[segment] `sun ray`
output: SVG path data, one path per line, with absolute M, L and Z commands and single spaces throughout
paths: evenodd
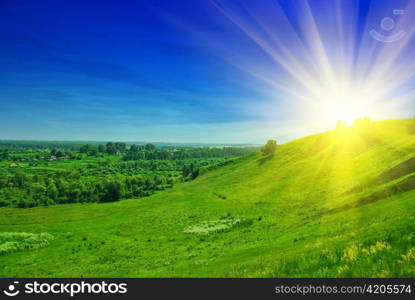
M 399 101 L 402 105 L 409 96 L 408 89 L 400 90 L 404 84 L 413 79 L 415 75 L 415 66 L 413 61 L 405 61 L 400 58 L 412 43 L 415 29 L 411 24 L 415 8 L 415 2 L 408 2 L 404 10 L 408 12 L 396 22 L 397 26 L 403 26 L 406 30 L 405 38 L 393 45 L 375 40 L 368 34 L 379 14 L 372 6 L 367 7 L 368 17 L 364 25 L 358 28 L 358 14 L 361 3 L 357 1 L 346 2 L 337 0 L 327 6 L 330 10 L 324 12 L 314 11 L 310 1 L 295 1 L 295 13 L 298 21 L 295 25 L 280 2 L 264 3 L 243 2 L 239 6 L 233 2 L 210 0 L 214 7 L 257 45 L 274 61 L 275 66 L 265 66 L 249 59 L 243 61 L 228 57 L 230 61 L 275 90 L 280 100 L 297 103 L 303 114 L 307 114 L 317 128 L 333 126 L 339 119 L 351 124 L 356 118 L 367 116 L 380 119 L 385 116 L 380 106 L 384 106 L 387 101 L 391 108 L 397 107 L 394 102 Z M 333 18 L 322 19 L 322 14 L 334 12 Z M 348 18 L 344 19 L 346 10 Z M 398 65 L 400 69 L 393 69 Z M 273 19 L 278 20 L 278 25 Z

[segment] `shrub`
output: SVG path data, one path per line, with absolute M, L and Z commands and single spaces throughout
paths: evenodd
M 203 235 L 208 235 L 213 233 L 222 232 L 231 228 L 236 225 L 238 225 L 241 221 L 240 219 L 236 219 L 226 218 L 228 219 L 223 219 L 210 221 L 189 227 L 183 231 L 186 233 L 189 233 Z
M 277 147 L 277 141 L 275 140 L 270 139 L 261 149 L 261 151 L 264 155 L 268 155 L 272 154 L 276 151 Z
M 0 235 L 0 255 L 6 254 L 21 250 L 30 249 L 34 249 L 42 247 L 47 246 L 53 238 L 53 236 L 47 233 L 38 233 L 16 232 L 2 232 Z

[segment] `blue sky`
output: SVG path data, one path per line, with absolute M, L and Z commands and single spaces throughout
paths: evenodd
M 343 1 L 338 15 L 332 14 L 333 2 L 328 0 L 295 1 L 128 1 L 33 1 L 3 0 L 0 4 L 0 139 L 154 141 L 179 142 L 261 143 L 270 137 L 283 141 L 328 128 L 328 123 L 318 123 L 319 116 L 305 105 L 310 83 L 297 83 L 296 75 L 302 76 L 295 63 L 300 61 L 307 70 L 324 66 L 315 63 L 319 53 L 314 40 L 306 40 L 312 35 L 303 22 L 311 11 L 328 59 L 336 74 L 343 66 L 335 66 L 339 32 L 328 32 L 331 23 L 339 25 L 346 40 L 343 46 L 352 56 L 347 62 L 362 65 L 358 58 L 361 52 L 365 61 L 383 50 L 384 45 L 373 46 L 375 42 L 368 34 L 368 28 L 378 26 L 379 20 L 393 9 L 408 6 L 408 1 Z M 414 113 L 413 101 L 406 97 L 401 106 L 390 109 L 387 102 L 384 110 L 391 113 L 384 117 L 404 117 Z M 410 41 L 400 47 L 395 59 L 388 68 L 398 65 L 407 65 L 414 46 Z M 395 84 L 404 87 L 405 95 L 410 94 L 414 83 L 412 72 Z M 373 71 L 374 59 L 367 67 L 375 75 L 382 73 L 379 66 Z M 301 100 L 292 95 L 297 89 L 305 89 Z M 313 77 L 320 77 L 323 82 L 328 74 L 310 73 Z M 396 52 L 390 48 L 386 54 Z

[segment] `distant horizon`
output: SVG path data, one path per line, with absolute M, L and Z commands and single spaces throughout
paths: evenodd
M 225 145 L 234 146 L 260 146 L 266 143 L 266 141 L 274 138 L 269 138 L 261 143 L 250 143 L 238 142 L 234 143 L 218 142 L 182 142 L 174 141 L 170 142 L 162 141 L 145 141 L 143 140 L 139 141 L 114 139 L 110 140 L 66 140 L 52 139 L 48 140 L 46 139 L 42 140 L 36 139 L 16 139 L 0 138 L 0 142 L 44 142 L 83 143 L 100 143 L 117 142 L 121 142 L 125 143 L 129 145 L 136 144 L 155 144 L 164 145 L 162 144 L 171 145 L 216 145 L 227 146 Z M 276 140 L 278 143 L 283 144 L 287 143 L 312 135 L 319 134 L 337 129 L 334 126 L 333 128 L 321 131 L 314 132 L 287 140 L 281 141 Z M 411 117 L 401 118 L 389 118 L 378 120 L 370 120 L 373 122 L 380 122 L 392 120 L 409 120 L 415 117 L 415 115 Z M 351 127 L 354 125 L 350 124 L 345 127 Z
M 128 145 L 139 144 L 143 144 L 168 145 L 220 145 L 241 146 L 259 146 L 263 144 L 245 143 L 223 143 L 207 142 L 203 143 L 193 142 L 172 142 L 150 141 L 133 141 L 115 140 L 117 139 L 111 140 L 42 140 L 20 139 L 0 139 L 0 143 L 3 142 L 40 142 L 51 143 L 55 142 L 60 143 L 95 143 L 97 144 L 113 142 L 120 142 L 125 143 Z

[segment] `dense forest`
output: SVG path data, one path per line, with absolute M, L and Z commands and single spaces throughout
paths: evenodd
M 122 198 L 144 197 L 152 194 L 156 191 L 172 187 L 177 182 L 192 180 L 198 177 L 202 168 L 222 163 L 234 158 L 258 151 L 258 147 L 157 147 L 153 144 L 129 145 L 121 142 L 95 143 L 83 144 L 67 142 L 63 144 L 40 142 L 15 142 L 11 144 L 3 142 L 0 145 L 0 206 L 11 206 L 23 208 L 61 203 L 92 202 L 107 202 L 116 201 Z

